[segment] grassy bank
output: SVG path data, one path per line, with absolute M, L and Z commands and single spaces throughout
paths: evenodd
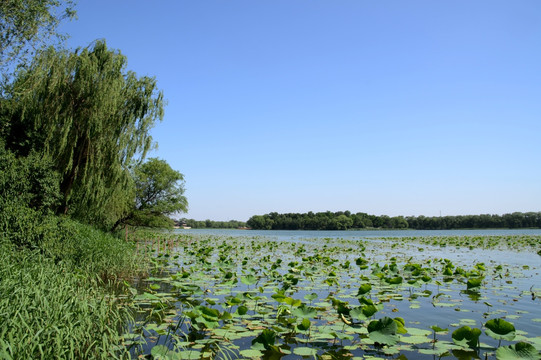
M 5 236 L 0 240 L 0 323 L 0 359 L 105 358 L 122 358 L 129 357 L 121 343 L 121 334 L 130 315 L 112 294 L 107 285 L 135 273 L 145 265 L 137 256 L 134 245 L 72 220 L 56 218 L 52 226 L 46 227 L 42 241 L 34 248 L 17 246 Z

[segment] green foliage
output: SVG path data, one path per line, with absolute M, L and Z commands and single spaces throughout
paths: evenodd
M 58 220 L 52 216 L 52 210 L 59 202 L 58 184 L 58 174 L 51 170 L 51 163 L 46 158 L 42 158 L 35 153 L 31 153 L 27 158 L 18 158 L 12 153 L 6 150 L 0 142 L 0 232 L 5 239 L 19 246 L 27 246 L 36 247 L 54 232 Z
M 417 216 L 405 217 L 400 216 L 392 217 L 384 215 L 379 216 L 362 213 L 353 214 L 348 211 L 332 212 L 328 211 L 316 213 L 310 212 L 301 214 L 293 213 L 279 214 L 275 212 L 263 215 L 254 215 L 247 222 L 248 226 L 254 229 L 269 230 L 337 230 L 372 228 L 403 229 L 409 228 L 414 229 L 453 229 L 476 228 L 529 228 L 534 227 L 541 228 L 541 212 L 516 213 L 500 215 L 477 215 L 434 217 Z
M 497 340 L 506 340 L 510 341 L 514 339 L 516 334 L 516 330 L 513 324 L 501 318 L 491 319 L 485 323 L 486 330 L 486 334 Z
M 248 225 L 244 222 L 236 220 L 222 221 L 213 221 L 209 219 L 202 221 L 191 219 L 182 218 L 176 221 L 176 226 L 186 226 L 192 228 L 197 228 L 230 229 L 234 229 L 243 228 Z
M 457 344 L 465 347 L 474 348 L 478 346 L 479 342 L 479 338 L 481 334 L 481 330 L 477 328 L 471 328 L 468 326 L 464 326 L 457 329 L 452 333 L 452 337 L 453 341 Z
M 178 212 L 183 212 L 187 211 L 187 200 L 184 195 L 184 179 L 181 173 L 172 169 L 166 161 L 155 158 L 150 158 L 144 163 L 136 167 L 133 172 L 133 176 L 135 185 L 135 202 L 133 210 L 124 220 L 131 225 L 139 225 L 153 227 L 172 227 L 173 221 L 166 216 Z
M 509 346 L 499 347 L 496 351 L 496 358 L 499 360 L 537 360 L 541 359 L 541 355 L 533 345 L 523 342 L 519 342 Z
M 71 52 L 57 50 L 50 48 L 40 53 L 27 69 L 19 71 L 8 94 L 3 101 L 5 112 L 2 113 L 6 143 L 9 148 L 21 155 L 27 155 L 33 150 L 54 160 L 54 168 L 61 174 L 60 189 L 63 199 L 62 211 L 85 221 L 106 227 L 113 217 L 119 218 L 127 209 L 133 198 L 134 188 L 128 166 L 141 160 L 152 145 L 152 139 L 149 133 L 155 122 L 163 117 L 163 94 L 157 90 L 155 78 L 139 77 L 126 69 L 127 59 L 119 52 L 108 49 L 104 41 L 97 41 L 91 46 Z
M 75 17 L 75 12 L 73 9 L 73 1 L 69 0 L 62 1 L 56 0 L 1 0 L 0 5 L 0 69 L 4 70 L 8 65 L 12 65 L 23 62 L 31 57 L 45 44 L 48 39 L 55 38 L 61 40 L 65 37 L 56 31 L 62 20 Z
M 25 249 L 16 251 L 9 243 L 2 243 L 0 247 L 0 321 L 0 357 L 18 359 L 59 358 L 119 358 L 124 350 L 118 346 L 121 340 L 119 332 L 125 325 L 127 315 L 94 284 L 89 277 L 73 274 L 74 269 L 66 264 L 58 263 L 36 251 Z
M 397 334 L 398 330 L 398 323 L 390 317 L 384 317 L 378 320 L 374 320 L 370 322 L 367 329 L 369 334 L 370 339 L 380 344 L 393 345 L 397 343 L 399 339 Z

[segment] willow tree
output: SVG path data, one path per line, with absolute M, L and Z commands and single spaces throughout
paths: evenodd
M 59 24 L 65 19 L 71 19 L 75 17 L 74 4 L 73 0 L 2 0 L 0 3 L 0 68 L 5 76 L 8 67 L 23 63 L 33 57 L 37 50 L 41 49 L 44 45 L 52 40 L 57 40 L 61 42 L 66 36 L 57 31 Z
M 108 49 L 104 41 L 98 41 L 90 46 L 72 52 L 60 51 L 50 48 L 37 56 L 29 68 L 19 72 L 4 103 L 3 117 L 9 123 L 4 126 L 8 146 L 23 155 L 31 150 L 35 150 L 52 159 L 62 178 L 60 188 L 63 198 L 61 211 L 92 222 L 103 221 L 104 208 L 111 207 L 119 216 L 130 207 L 129 203 L 133 198 L 134 186 L 128 167 L 141 161 L 153 144 L 149 131 L 155 123 L 163 117 L 163 93 L 157 90 L 156 81 L 153 77 L 137 77 L 133 71 L 126 71 L 127 59 L 118 51 Z M 117 219 L 109 218 L 113 223 Z

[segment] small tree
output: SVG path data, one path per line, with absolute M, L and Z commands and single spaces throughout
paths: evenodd
M 135 185 L 135 199 L 133 208 L 123 217 L 117 221 L 113 227 L 113 230 L 122 224 L 127 224 L 140 226 L 161 227 L 169 227 L 173 225 L 173 220 L 167 216 L 179 212 L 186 212 L 188 204 L 184 192 L 184 177 L 180 172 L 173 170 L 165 160 L 154 158 L 149 158 L 148 161 L 136 167 L 133 172 L 133 177 Z

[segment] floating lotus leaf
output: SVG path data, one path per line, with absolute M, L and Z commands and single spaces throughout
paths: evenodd
M 470 289 L 480 287 L 483 279 L 478 277 L 476 277 L 468 279 L 467 284 L 467 289 Z
M 275 344 L 276 340 L 276 335 L 278 334 L 274 331 L 269 329 L 264 329 L 257 337 L 252 340 L 252 345 L 256 344 L 257 343 L 263 345 L 266 349 L 270 346 Z
M 244 284 L 249 286 L 254 284 L 257 282 L 257 278 L 253 275 L 252 274 L 248 274 L 248 275 L 241 277 L 241 282 Z
M 399 276 L 391 278 L 385 278 L 385 280 L 388 284 L 395 285 L 401 284 L 403 282 L 403 278 Z
M 317 312 L 315 308 L 308 306 L 304 305 L 302 305 L 294 309 L 290 312 L 295 316 L 305 318 L 309 318 L 313 317 L 317 315 Z
M 244 349 L 246 350 L 242 350 L 238 353 L 243 357 L 248 358 L 254 358 L 258 359 L 262 357 L 264 353 L 259 350 L 255 349 Z
M 368 326 L 369 338 L 376 342 L 381 344 L 392 345 L 396 344 L 400 338 L 397 335 L 398 326 L 394 319 L 387 317 L 383 318 L 378 320 L 371 321 Z
M 246 306 L 242 305 L 238 307 L 237 310 L 238 315 L 242 315 L 241 316 L 246 314 L 248 310 L 248 308 Z
M 509 346 L 499 347 L 496 351 L 496 358 L 499 360 L 537 360 L 541 359 L 541 355 L 533 345 L 523 342 L 519 342 Z
M 170 350 L 167 346 L 162 345 L 158 345 L 153 347 L 151 351 L 151 356 L 152 354 L 153 358 L 158 360 L 165 359 L 169 360 L 170 359 L 179 359 L 178 354 Z
M 370 283 L 365 283 L 360 285 L 357 295 L 363 295 L 371 291 L 372 287 Z
M 297 325 L 297 328 L 302 331 L 305 331 L 309 329 L 311 324 L 310 320 L 308 318 L 304 318 L 301 323 Z
M 304 296 L 304 300 L 305 299 L 309 301 L 312 301 L 316 299 L 317 297 L 318 299 L 318 295 L 315 293 L 310 293 L 312 294 L 308 294 Z
M 477 328 L 473 328 L 473 329 L 468 326 L 464 326 L 459 328 L 452 333 L 452 338 L 455 343 L 462 346 L 466 347 L 473 348 L 477 347 L 479 341 L 479 337 L 481 334 L 481 330 Z
M 313 348 L 307 347 L 297 347 L 293 349 L 293 353 L 296 355 L 306 357 L 312 357 L 316 355 L 317 354 L 317 350 Z
M 510 341 L 514 339 L 516 334 L 516 330 L 513 324 L 500 318 L 490 320 L 485 323 L 486 330 L 486 334 L 493 338 L 497 340 L 505 340 Z

